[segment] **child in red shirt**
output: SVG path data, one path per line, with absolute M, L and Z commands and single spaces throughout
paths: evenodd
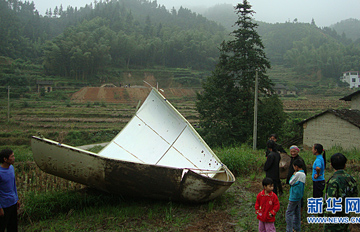
M 257 196 L 255 207 L 257 218 L 259 221 L 259 232 L 271 232 L 276 231 L 274 223 L 275 221 L 275 216 L 276 214 L 279 210 L 280 206 L 279 201 L 277 196 L 273 191 L 274 186 L 273 185 L 273 180 L 270 178 L 266 178 L 262 180 L 263 190 Z

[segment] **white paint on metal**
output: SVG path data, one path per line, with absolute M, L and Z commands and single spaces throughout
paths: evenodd
M 220 170 L 222 165 L 220 161 L 187 120 L 160 94 L 157 90 L 153 88 L 149 95 L 136 114 L 119 134 L 104 148 L 97 154 L 100 156 L 120 160 L 165 166 L 179 168 L 186 168 L 205 175 L 210 176 L 215 175 L 216 171 Z

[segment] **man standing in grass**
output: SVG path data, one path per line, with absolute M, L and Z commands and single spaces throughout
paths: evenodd
M 17 192 L 15 180 L 15 173 L 13 165 L 15 161 L 14 152 L 9 149 L 5 149 L 0 152 L 0 164 L 1 162 L 0 169 L 0 232 L 7 230 L 7 232 L 11 232 L 18 231 L 17 214 L 17 210 L 20 205 Z
M 350 215 L 345 214 L 345 197 L 358 197 L 358 192 L 356 180 L 344 170 L 346 165 L 347 159 L 344 155 L 340 153 L 336 153 L 331 157 L 330 162 L 331 160 L 331 166 L 336 170 L 332 177 L 328 180 L 326 188 L 326 192 L 325 197 L 327 201 L 330 198 L 335 199 L 342 198 L 342 211 L 334 213 L 328 211 L 327 216 L 332 217 L 346 217 Z M 349 231 L 349 224 L 324 224 L 324 232 L 345 232 Z
M 273 187 L 274 187 L 273 191 L 276 195 L 278 194 L 277 189 L 277 188 L 281 188 L 278 186 L 282 184 L 280 183 L 279 168 L 279 164 L 281 157 L 280 158 L 280 153 L 277 152 L 276 148 L 276 144 L 274 141 L 270 140 L 267 143 L 267 148 L 270 152 L 267 157 L 267 159 L 264 166 L 264 170 L 266 173 L 266 177 L 268 177 L 272 179 L 274 183 L 273 182 Z

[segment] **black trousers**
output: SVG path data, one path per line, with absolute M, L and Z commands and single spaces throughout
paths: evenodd
M 3 208 L 4 213 L 4 217 L 0 217 L 0 232 L 4 232 L 6 228 L 7 230 L 7 232 L 17 232 L 18 230 L 17 210 L 17 204 L 14 205 L 7 208 Z
M 313 181 L 313 198 L 318 198 L 323 197 L 323 193 L 325 186 L 325 181 Z
M 278 196 L 279 196 L 278 193 L 277 189 L 278 190 L 279 188 L 279 194 L 282 194 L 283 192 L 281 183 L 280 179 L 275 179 L 271 178 L 273 181 L 273 185 L 274 187 L 273 192 Z

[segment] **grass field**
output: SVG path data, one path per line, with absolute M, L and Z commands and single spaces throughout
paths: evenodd
M 31 136 L 41 134 L 48 138 L 75 146 L 94 143 L 107 142 L 116 135 L 131 118 L 135 112 L 137 105 L 129 104 L 118 104 L 99 102 L 76 103 L 69 100 L 69 97 L 60 97 L 55 94 L 44 99 L 36 96 L 24 99 L 11 100 L 10 120 L 7 122 L 7 108 L 6 101 L 0 101 L 1 112 L 0 117 L 0 149 L 10 147 L 14 150 L 16 157 L 16 170 L 18 191 L 22 206 L 19 212 L 20 220 L 20 231 L 205 231 L 257 231 L 257 223 L 254 207 L 256 196 L 262 189 L 261 182 L 265 174 L 262 169 L 265 162 L 264 150 L 254 151 L 245 145 L 232 148 L 214 148 L 215 152 L 237 177 L 236 181 L 225 194 L 215 200 L 202 204 L 189 204 L 167 201 L 157 201 L 149 199 L 141 199 L 109 194 L 41 172 L 33 161 L 31 149 L 29 145 Z M 172 103 L 181 113 L 193 123 L 197 123 L 198 118 L 193 100 L 173 99 Z M 358 151 L 344 151 L 340 148 L 334 148 L 328 152 L 328 160 L 334 152 L 343 152 L 349 159 L 348 170 L 359 181 L 359 170 L 360 157 Z M 278 231 L 283 231 L 286 225 L 284 216 L 288 202 L 289 186 L 284 186 L 285 194 L 280 197 L 281 208 L 277 216 L 276 225 Z M 321 225 L 311 225 L 306 222 L 306 208 L 303 212 L 303 231 L 321 231 Z M 314 158 L 310 151 L 302 151 L 301 155 L 305 160 L 309 170 Z M 308 174 L 305 195 L 309 198 L 312 194 L 312 182 Z M 288 102 L 293 113 L 299 112 L 303 105 Z M 329 104 L 336 107 L 343 107 L 336 100 L 332 100 L 322 107 L 326 108 Z M 329 178 L 333 171 L 328 163 L 325 178 Z M 92 151 L 97 152 L 102 148 L 96 147 Z M 354 227 L 351 231 L 359 231 Z
M 257 193 L 262 190 L 261 182 L 265 175 L 262 169 L 265 158 L 263 150 L 254 151 L 246 146 L 236 148 L 214 149 L 217 155 L 237 176 L 236 182 L 220 197 L 212 201 L 201 204 L 190 204 L 167 201 L 162 201 L 109 194 L 47 174 L 39 170 L 33 162 L 29 161 L 16 163 L 17 182 L 20 199 L 23 203 L 20 212 L 20 225 L 21 231 L 257 231 L 257 222 L 254 207 Z M 279 198 L 281 206 L 277 215 L 276 225 L 277 231 L 284 231 L 286 226 L 285 219 L 285 213 L 288 202 L 289 186 L 284 185 L 284 194 Z M 358 151 L 342 151 L 348 158 L 348 170 L 359 182 L 360 176 Z M 321 230 L 321 225 L 313 225 L 306 222 L 307 213 L 305 208 L 302 214 L 302 225 L 303 231 Z M 301 154 L 310 170 L 315 157 L 308 151 L 302 151 Z M 312 185 L 311 176 L 307 175 L 305 197 L 312 197 Z M 333 171 L 328 162 L 325 178 L 329 178 Z M 338 148 L 327 151 L 329 160 L 331 154 L 342 150 Z M 24 159 L 22 152 L 27 150 L 19 150 L 16 155 L 17 159 Z

